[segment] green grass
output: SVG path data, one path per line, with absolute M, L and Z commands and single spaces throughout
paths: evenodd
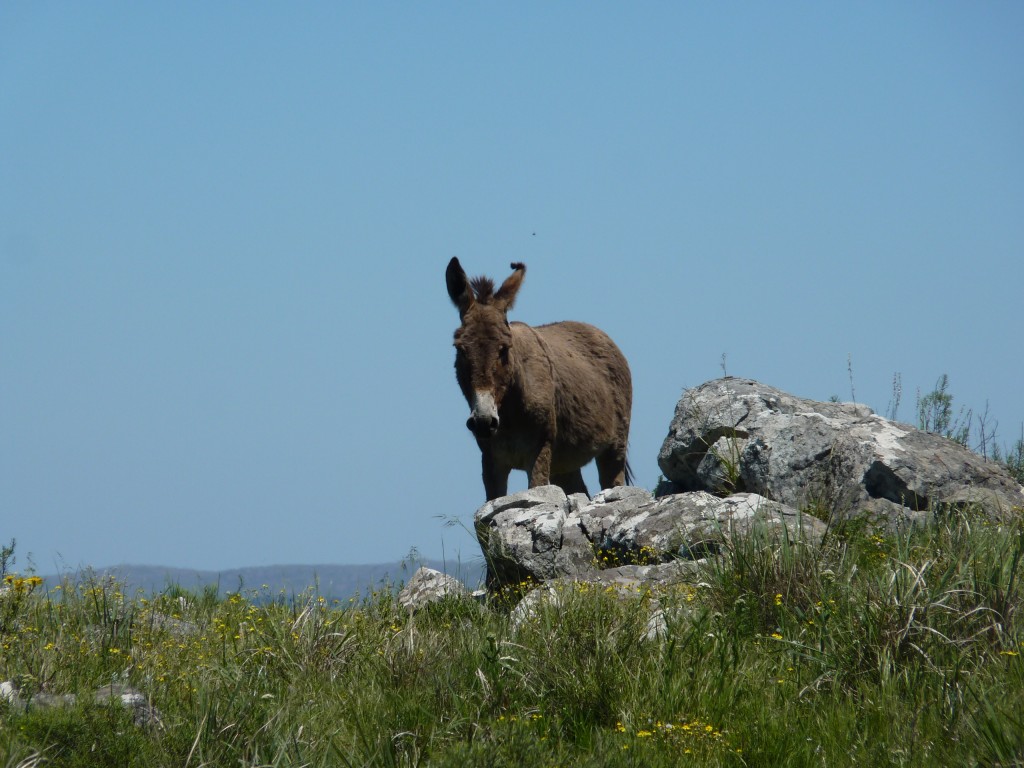
M 831 531 L 821 549 L 760 534 L 730 542 L 728 557 L 710 562 L 691 584 L 627 598 L 589 585 L 570 586 L 514 630 L 509 614 L 451 598 L 409 617 L 385 590 L 366 599 L 331 605 L 314 594 L 278 601 L 256 592 L 222 598 L 171 588 L 159 595 L 125 595 L 117 582 L 97 581 L 45 592 L 34 580 L 5 574 L 10 591 L 0 601 L 0 679 L 17 681 L 23 692 L 84 693 L 111 682 L 126 683 L 148 694 L 162 715 L 163 728 L 137 727 L 121 707 L 81 704 L 65 709 L 24 711 L 0 704 L 0 766 L 563 766 L 625 766 L 1024 765 L 1024 672 L 1021 580 L 1024 527 L 993 525 L 966 517 L 946 518 L 927 528 L 884 536 L 854 527 Z M 653 607 L 662 608 L 668 630 L 659 639 L 643 640 Z

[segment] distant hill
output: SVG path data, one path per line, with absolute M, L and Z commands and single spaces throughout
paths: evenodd
M 249 592 L 254 590 L 271 598 L 296 595 L 312 588 L 329 600 L 346 600 L 354 596 L 364 596 L 376 590 L 398 587 L 409 579 L 421 564 L 459 578 L 471 590 L 483 582 L 484 566 L 478 557 L 477 562 L 459 563 L 423 560 L 411 564 L 407 561 L 384 564 L 352 565 L 280 565 L 247 567 L 217 571 L 209 571 L 159 566 L 125 564 L 99 569 L 91 569 L 65 574 L 74 581 L 87 581 L 93 578 L 110 576 L 125 584 L 128 592 L 160 593 L 173 584 L 188 590 L 201 591 L 209 585 L 217 585 L 221 594 L 240 591 Z M 62 579 L 58 574 L 44 577 L 48 588 L 60 583 Z

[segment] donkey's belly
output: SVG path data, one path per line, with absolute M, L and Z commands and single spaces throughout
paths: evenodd
M 556 445 L 552 452 L 551 473 L 557 475 L 575 471 L 590 462 L 601 451 L 590 446 L 585 447 L 573 445 Z
M 498 464 L 514 469 L 527 471 L 531 469 L 536 458 L 538 451 L 535 441 L 526 439 L 525 436 L 507 435 L 498 434 L 489 444 L 481 443 L 481 450 L 489 451 Z
M 530 472 L 540 449 L 535 440 L 531 440 L 505 435 L 494 439 L 488 444 L 481 444 L 481 448 L 489 452 L 498 464 L 514 469 Z M 599 451 L 592 448 L 572 445 L 557 444 L 553 447 L 551 459 L 551 474 L 561 474 L 577 470 L 592 460 Z
M 531 471 L 540 449 L 534 441 L 505 439 L 494 440 L 490 447 L 491 454 L 498 463 L 516 470 Z M 575 471 L 590 462 L 602 450 L 588 446 L 584 447 L 575 445 L 556 444 L 552 451 L 550 472 L 553 476 Z

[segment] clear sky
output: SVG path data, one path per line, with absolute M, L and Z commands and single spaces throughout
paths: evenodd
M 512 260 L 526 262 L 529 272 L 511 318 L 535 324 L 566 319 L 589 321 L 612 335 L 631 362 L 635 389 L 630 458 L 639 484 L 652 488 L 659 476 L 656 458 L 681 391 L 723 374 L 754 378 L 805 398 L 854 400 L 887 411 L 894 374 L 902 375 L 901 419 L 913 421 L 915 396 L 948 372 L 956 404 L 988 411 L 1006 445 L 1019 437 L 1024 417 L 1022 330 L 1024 231 L 1024 4 L 1019 2 L 667 3 L 59 3 L 11 0 L 0 4 L 0 540 L 18 539 L 19 568 L 31 557 L 39 571 L 130 562 L 213 569 L 276 563 L 365 563 L 399 560 L 410 551 L 468 561 L 480 554 L 470 533 L 441 519 L 457 516 L 468 529 L 483 496 L 477 448 L 464 425 L 468 410 L 454 380 L 451 335 L 459 321 L 445 291 L 445 264 L 456 254 L 470 273 L 506 277 Z

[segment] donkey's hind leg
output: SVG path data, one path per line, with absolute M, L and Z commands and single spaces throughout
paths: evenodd
M 625 447 L 612 446 L 594 458 L 597 466 L 601 490 L 630 484 L 632 480 L 631 472 L 626 457 Z
M 553 475 L 550 479 L 551 483 L 560 487 L 568 495 L 575 493 L 583 493 L 589 496 L 585 483 L 583 479 L 581 468 L 574 471 L 558 475 Z

